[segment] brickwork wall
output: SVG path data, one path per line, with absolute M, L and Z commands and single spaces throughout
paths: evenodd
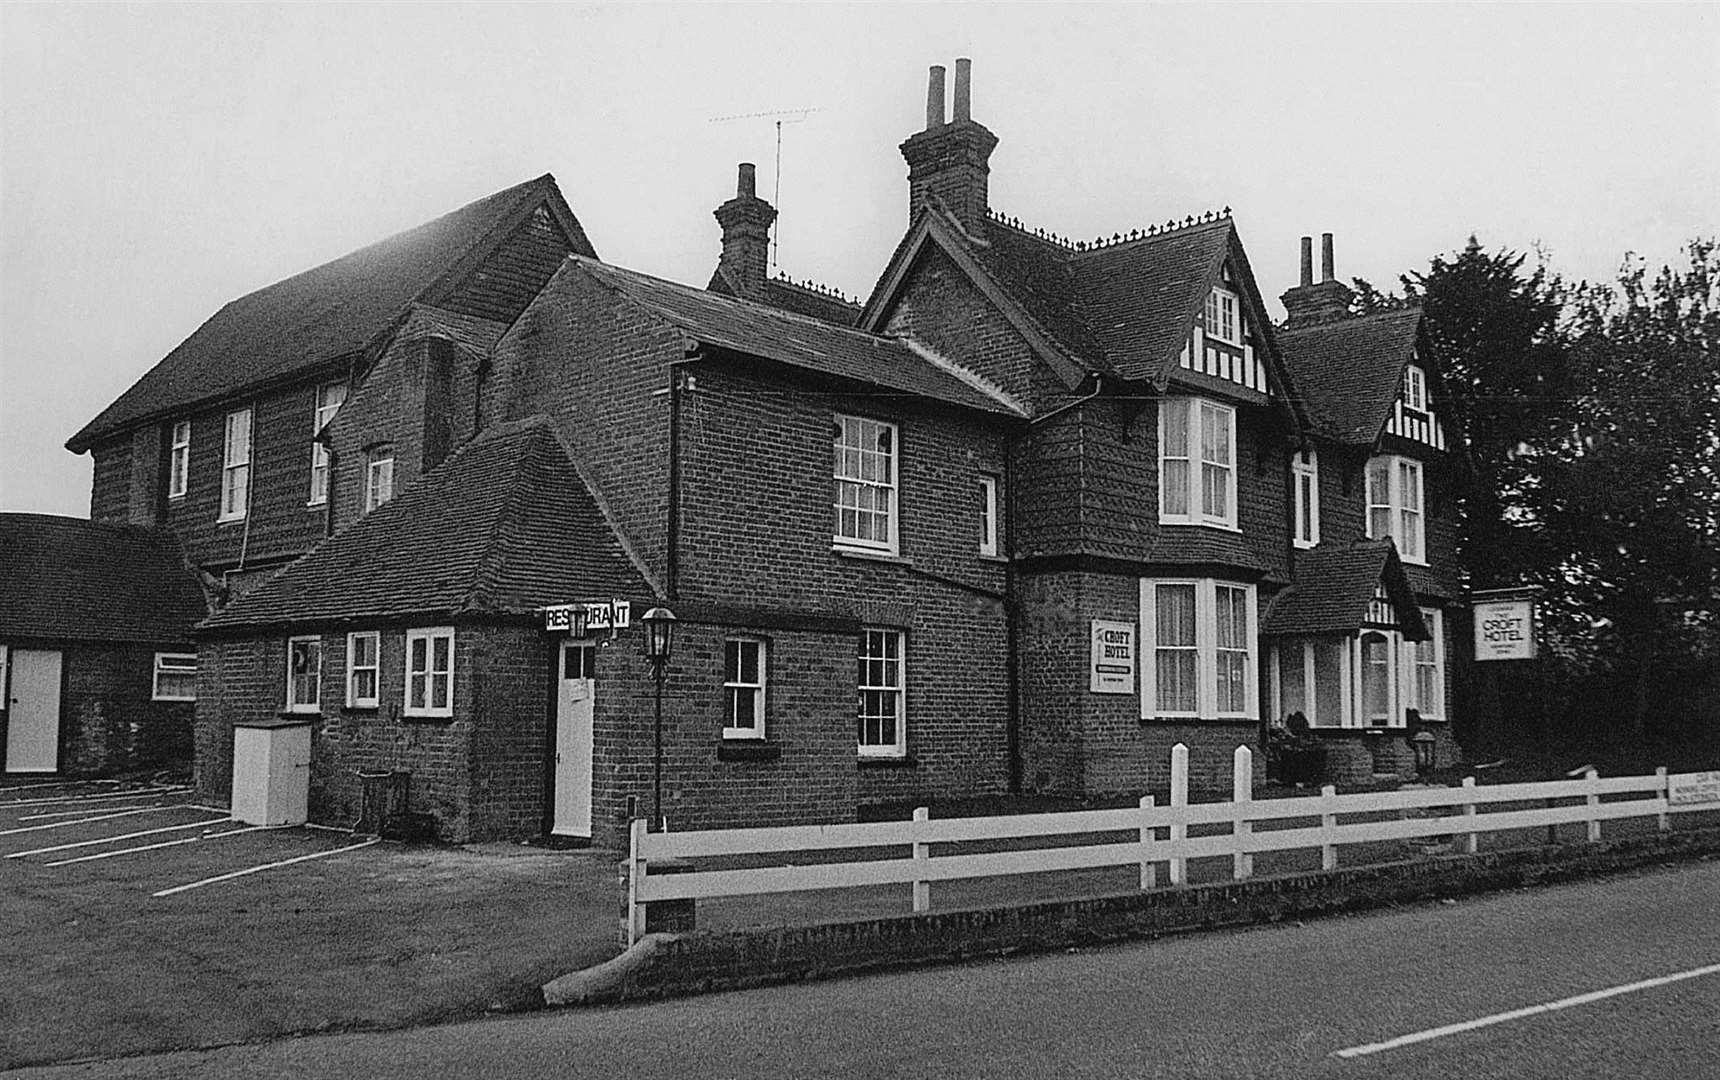
M 112 523 L 124 523 L 129 522 L 132 442 L 128 436 L 120 435 L 96 444 L 91 450 L 93 463 L 90 514 L 91 520 Z
M 150 526 L 157 524 L 165 491 L 165 479 L 164 433 L 160 425 L 146 425 L 133 430 L 130 475 L 128 486 L 128 520 L 135 524 Z
M 541 208 L 517 227 L 507 240 L 464 281 L 459 289 L 441 302 L 441 306 L 460 313 L 507 324 L 513 321 L 542 288 L 572 248 L 569 240 L 548 212 Z
M 194 787 L 200 802 L 224 806 L 230 804 L 232 779 L 233 725 L 241 721 L 262 721 L 276 717 L 284 702 L 284 638 L 236 641 L 200 642 L 194 734 Z
M 73 776 L 100 776 L 192 760 L 192 702 L 153 701 L 154 652 L 193 652 L 192 646 L 181 644 L 146 645 L 77 643 L 63 645 L 62 747 L 61 771 Z

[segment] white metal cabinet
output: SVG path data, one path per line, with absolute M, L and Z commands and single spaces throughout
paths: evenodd
M 307 821 L 311 730 L 309 722 L 285 719 L 235 725 L 234 732 L 233 777 L 231 808 L 234 820 L 253 825 L 299 825 Z

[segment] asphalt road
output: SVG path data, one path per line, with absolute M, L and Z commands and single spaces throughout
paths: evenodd
M 892 1077 L 1253 1078 L 1720 1077 L 1720 861 L 1319 922 L 598 1010 L 543 1013 L 413 1031 L 325 1036 L 268 1044 L 22 1071 L 7 1076 L 168 1078 L 434 1077 L 438 1080 L 557 1077 L 721 1078 Z M 1346 1059 L 1337 1052 L 1671 976 L 1677 979 Z

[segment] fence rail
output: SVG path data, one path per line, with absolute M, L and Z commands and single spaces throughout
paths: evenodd
M 1584 823 L 1589 841 L 1600 840 L 1602 821 L 1651 816 L 1666 831 L 1671 812 L 1716 808 L 1713 803 L 1686 805 L 1670 802 L 1667 770 L 1644 776 L 1600 778 L 1593 769 L 1575 780 L 1478 786 L 1468 777 L 1459 787 L 1339 794 L 1329 785 L 1317 795 L 1256 801 L 1252 797 L 1253 754 L 1243 745 L 1234 752 L 1233 797 L 1229 802 L 1188 803 L 1188 749 L 1179 743 L 1172 751 L 1170 803 L 1160 806 L 1147 796 L 1135 807 L 995 817 L 932 820 L 922 807 L 911 821 L 648 833 L 644 820 L 633 821 L 628 872 L 628 941 L 644 934 L 645 905 L 658 902 L 884 885 L 911 885 L 914 912 L 930 910 L 930 882 L 1124 866 L 1138 866 L 1141 889 L 1155 888 L 1161 864 L 1171 885 L 1185 884 L 1189 858 L 1230 857 L 1233 880 L 1250 878 L 1254 854 L 1319 848 L 1323 869 L 1336 869 L 1339 845 L 1443 836 L 1454 836 L 1464 852 L 1475 853 L 1480 833 Z M 840 850 L 865 852 L 857 860 L 740 868 L 700 868 L 692 861 Z M 1059 837 L 1071 841 L 1063 846 L 980 852 L 933 851 L 933 847 Z M 1190 836 L 1189 829 L 1228 826 L 1227 831 Z M 1317 819 L 1317 825 L 1294 825 L 1295 820 Z

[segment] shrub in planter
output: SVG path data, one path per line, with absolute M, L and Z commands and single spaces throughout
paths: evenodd
M 1325 769 L 1326 749 L 1312 733 L 1310 725 L 1304 714 L 1298 711 L 1290 714 L 1283 725 L 1274 724 L 1268 727 L 1265 742 L 1267 773 L 1269 779 L 1286 784 L 1317 784 Z

